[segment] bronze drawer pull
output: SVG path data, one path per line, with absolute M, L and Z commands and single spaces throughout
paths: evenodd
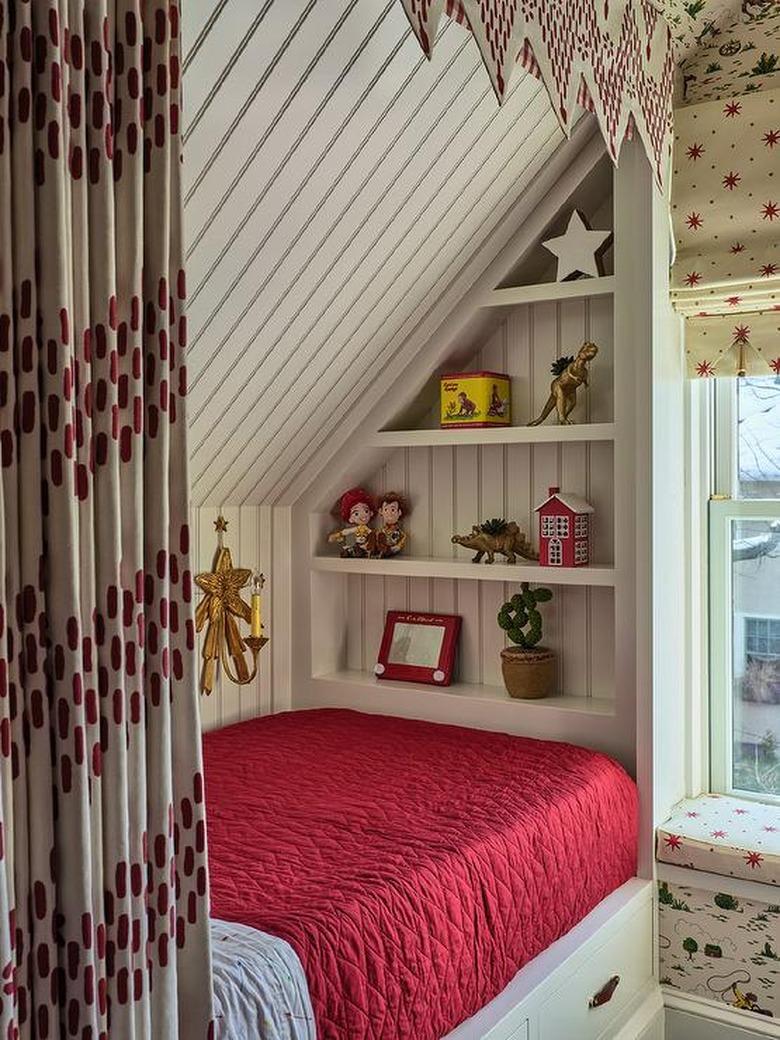
M 589 1001 L 589 1008 L 594 1009 L 602 1006 L 611 1000 L 620 981 L 620 975 L 613 975 L 605 984 Z

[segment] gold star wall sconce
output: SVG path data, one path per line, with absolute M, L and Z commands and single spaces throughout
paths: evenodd
M 214 523 L 218 544 L 210 572 L 203 572 L 195 576 L 196 585 L 205 593 L 195 611 L 196 631 L 206 630 L 202 651 L 203 662 L 200 685 L 201 692 L 208 695 L 213 691 L 220 666 L 230 680 L 238 685 L 245 685 L 253 681 L 257 674 L 259 653 L 268 640 L 264 635 L 261 611 L 261 595 L 265 580 L 263 575 L 247 569 L 234 567 L 230 550 L 224 543 L 228 522 L 220 515 Z M 241 592 L 251 582 L 250 603 L 242 597 Z M 250 635 L 242 636 L 240 626 L 241 621 L 250 626 Z M 247 663 L 246 650 L 250 652 L 251 662 Z

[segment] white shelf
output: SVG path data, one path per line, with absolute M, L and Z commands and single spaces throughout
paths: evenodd
M 344 670 L 313 677 L 315 682 L 334 684 L 343 687 L 369 687 L 376 693 L 394 693 L 403 692 L 456 698 L 462 701 L 502 702 L 522 710 L 560 711 L 575 712 L 591 715 L 614 715 L 615 703 L 611 698 L 591 698 L 561 695 L 535 700 L 512 699 L 503 687 L 455 682 L 448 687 L 438 687 L 433 685 L 389 680 L 378 680 L 372 673 L 353 670 Z
M 312 569 L 316 571 L 349 574 L 366 574 L 387 576 L 446 578 L 511 582 L 518 583 L 524 581 L 546 584 L 613 587 L 616 581 L 616 573 L 612 566 L 594 565 L 574 568 L 542 567 L 537 563 L 525 561 L 510 565 L 497 559 L 493 565 L 473 563 L 468 557 L 462 560 L 430 557 L 399 556 L 392 559 L 356 559 L 320 555 L 312 557 Z M 464 555 L 472 551 L 463 549 Z
M 480 297 L 478 303 L 480 307 L 514 306 L 523 304 L 610 295 L 615 293 L 615 276 L 604 276 L 596 278 L 586 278 L 569 281 L 493 289 Z
M 460 445 L 465 446 L 507 444 L 539 444 L 599 441 L 613 441 L 615 437 L 615 425 L 611 423 L 585 423 L 568 426 L 554 424 L 532 427 L 524 426 L 472 429 L 439 428 L 404 430 L 383 430 L 375 434 L 370 442 L 372 447 L 387 448 Z

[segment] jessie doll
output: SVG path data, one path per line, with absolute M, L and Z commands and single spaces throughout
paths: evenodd
M 338 543 L 341 547 L 340 556 L 350 558 L 364 558 L 369 556 L 374 533 L 370 525 L 376 513 L 376 506 L 373 496 L 363 488 L 357 487 L 346 491 L 341 497 L 335 511 L 346 525 L 327 536 L 330 543 Z
M 391 557 L 400 553 L 407 544 L 408 537 L 401 524 L 402 517 L 408 514 L 409 510 L 405 498 L 396 492 L 388 492 L 380 496 L 378 504 L 378 512 L 381 525 L 374 534 L 372 555 L 381 558 Z

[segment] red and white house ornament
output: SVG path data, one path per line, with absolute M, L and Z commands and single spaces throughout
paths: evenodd
M 595 509 L 584 499 L 577 495 L 562 491 L 557 487 L 550 487 L 548 498 L 535 509 L 539 514 L 539 561 L 541 566 L 556 567 L 573 567 L 589 565 L 590 560 L 591 516 Z

